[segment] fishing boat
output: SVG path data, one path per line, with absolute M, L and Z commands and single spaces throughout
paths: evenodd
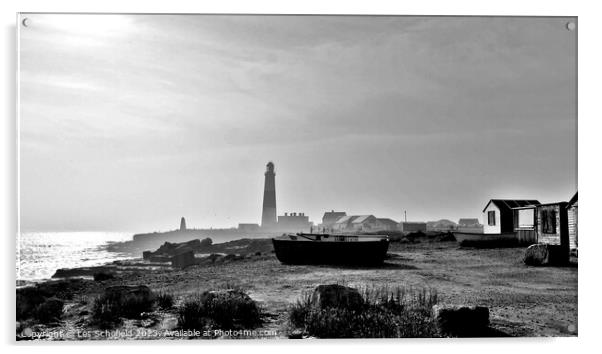
M 279 261 L 285 264 L 336 264 L 359 265 L 378 265 L 383 263 L 387 253 L 390 241 L 388 236 L 384 235 L 355 235 L 298 233 L 296 234 L 288 234 L 272 239 L 275 252 Z
M 509 244 L 513 243 L 517 241 L 516 234 L 514 233 L 501 233 L 493 234 L 477 233 L 469 232 L 455 231 L 453 233 L 456 240 L 460 245 L 470 246 L 471 245 L 483 245 L 485 246 L 489 244 Z

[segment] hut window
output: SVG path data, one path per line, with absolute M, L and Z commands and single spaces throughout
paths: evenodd
M 542 232 L 544 233 L 551 234 L 555 234 L 556 232 L 556 211 L 554 210 L 542 210 L 541 218 L 542 222 Z
M 488 211 L 488 225 L 491 226 L 495 226 L 495 211 Z

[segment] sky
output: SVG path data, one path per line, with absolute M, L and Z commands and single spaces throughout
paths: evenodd
M 566 29 L 572 18 L 301 16 L 23 14 L 27 25 L 19 24 L 19 150 L 20 226 L 22 231 L 148 231 L 176 229 L 183 215 L 189 227 L 236 227 L 238 223 L 260 223 L 265 166 L 268 161 L 275 162 L 277 212 L 304 212 L 317 224 L 325 211 L 335 210 L 402 220 L 406 210 L 409 222 L 481 216 L 481 211 L 490 198 L 531 199 L 548 202 L 569 200 L 577 188 L 577 124 L 576 59 L 577 31 Z

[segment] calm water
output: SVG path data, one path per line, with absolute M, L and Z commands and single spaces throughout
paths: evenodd
M 16 269 L 16 280 L 38 281 L 50 278 L 58 268 L 69 268 L 83 266 L 99 265 L 121 259 L 132 258 L 132 255 L 109 252 L 105 249 L 109 242 L 116 242 L 132 240 L 132 233 L 101 232 L 51 232 L 47 233 L 22 233 L 17 242 Z

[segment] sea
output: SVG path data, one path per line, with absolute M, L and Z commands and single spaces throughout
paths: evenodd
M 110 243 L 128 241 L 132 239 L 132 233 L 120 232 L 32 232 L 30 233 L 22 233 L 18 236 L 16 254 L 16 284 L 41 281 L 50 279 L 57 269 L 100 265 L 117 260 L 133 258 L 133 254 L 108 252 L 107 247 Z

